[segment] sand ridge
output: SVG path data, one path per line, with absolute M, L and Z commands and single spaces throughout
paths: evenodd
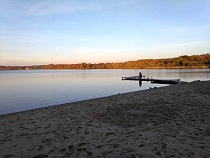
M 62 105 L 0 116 L 0 157 L 6 158 L 13 157 L 103 157 L 196 157 L 210 157 L 210 81 L 200 81 L 177 85 L 117 95 Z

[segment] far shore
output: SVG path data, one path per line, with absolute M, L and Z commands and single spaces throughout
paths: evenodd
M 145 69 L 210 69 L 210 67 L 208 66 L 184 66 L 180 67 L 182 66 L 176 67 L 138 67 L 134 68 L 136 67 L 128 68 L 119 68 L 103 69 L 87 69 L 89 68 L 82 69 L 84 68 L 78 69 L 33 69 L 26 67 L 28 66 L 23 66 L 26 68 L 16 69 L 0 68 L 0 71 L 4 71 L 8 70 L 6 71 L 23 70 L 118 70 L 122 69 L 124 70 L 128 69 L 128 70 L 132 69 L 136 70 L 140 69 L 144 70 Z M 11 67 L 15 67 L 17 66 L 13 66 Z M 7 67 L 9 67 L 8 65 Z
M 34 158 L 53 157 L 114 157 L 172 157 L 190 157 L 197 158 L 210 156 L 210 85 L 210 81 L 195 81 L 195 82 L 179 84 L 170 86 L 122 94 L 101 98 L 60 105 L 22 112 L 4 115 L 0 115 L 0 157 L 4 158 L 15 157 L 30 157 Z

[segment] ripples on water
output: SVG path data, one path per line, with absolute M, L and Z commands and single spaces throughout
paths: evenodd
M 41 70 L 19 71 L 0 71 L 0 114 L 3 114 L 32 109 L 48 106 L 83 100 L 94 98 L 102 97 L 115 94 L 147 89 L 150 87 L 155 87 L 166 86 L 164 85 L 152 84 L 149 82 L 144 82 L 140 88 L 138 81 L 122 81 L 121 78 L 122 77 L 137 75 L 141 71 L 143 75 L 151 78 L 170 79 L 180 79 L 185 81 L 202 80 L 210 80 L 210 69 L 162 69 L 160 70 Z

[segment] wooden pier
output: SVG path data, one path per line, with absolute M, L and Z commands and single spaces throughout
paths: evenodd
M 155 79 L 147 78 L 144 76 L 142 76 L 140 72 L 139 74 L 141 75 L 138 76 L 123 77 L 122 76 L 122 80 L 132 80 L 136 81 L 134 80 L 141 82 L 141 81 L 145 81 L 149 82 L 150 81 L 151 83 L 164 84 L 175 84 L 182 83 L 184 82 L 179 80 L 181 79 Z

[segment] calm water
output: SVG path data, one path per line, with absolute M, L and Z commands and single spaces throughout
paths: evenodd
M 147 89 L 151 87 L 155 87 L 166 86 L 164 85 L 152 84 L 149 82 L 144 82 L 140 88 L 138 81 L 122 81 L 121 77 L 138 75 L 139 71 L 144 75 L 148 77 L 164 79 L 180 79 L 185 81 L 202 80 L 210 80 L 210 69 L 170 69 L 168 70 L 164 69 L 162 70 L 42 70 L 20 71 L 0 71 L 0 114 L 10 113 L 32 109 L 48 106 L 83 100 L 94 98 L 102 97 L 115 94 Z

